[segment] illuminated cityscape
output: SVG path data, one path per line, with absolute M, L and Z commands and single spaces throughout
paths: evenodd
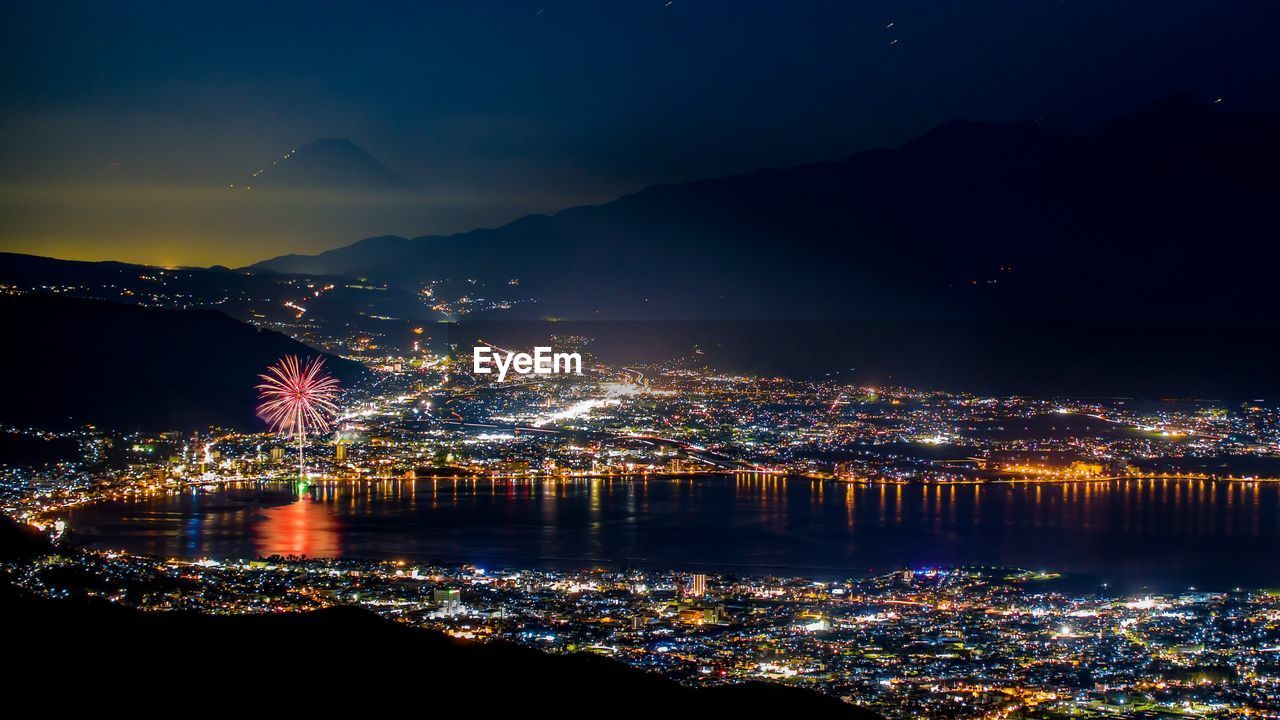
M 792 380 L 727 374 L 680 360 L 652 367 L 611 368 L 597 363 L 581 377 L 533 377 L 503 383 L 468 373 L 469 360 L 421 354 L 413 357 L 385 357 L 366 386 L 348 389 L 332 433 L 303 437 L 315 462 L 307 477 L 369 481 L 434 476 L 534 479 L 751 473 L 863 483 L 943 483 L 1106 482 L 1132 480 L 1211 481 L 1249 486 L 1280 479 L 1280 411 L 1268 402 L 1081 400 L 1067 398 L 991 397 L 904 388 L 869 388 L 827 380 Z M 115 433 L 86 427 L 61 433 L 12 428 L 10 434 L 75 442 L 81 454 L 46 469 L 10 469 L 7 484 L 16 499 L 48 482 L 57 497 L 66 494 L 69 474 L 79 487 L 97 484 L 125 494 L 239 481 L 297 478 L 297 469 L 283 462 L 287 438 L 223 430 L 190 433 Z M 65 469 L 83 466 L 93 470 L 80 476 Z M 42 509 L 78 502 L 72 497 Z
M 1057 717 L 1142 718 L 1153 714 L 1184 717 L 1272 716 L 1280 700 L 1275 655 L 1280 637 L 1280 597 L 1273 591 L 1198 592 L 1127 597 L 1059 590 L 1053 574 L 991 569 L 911 570 L 852 580 L 701 575 L 633 570 L 492 570 L 471 566 L 438 567 L 413 563 L 270 558 L 256 561 L 157 560 L 109 552 L 90 552 L 74 558 L 33 564 L 15 571 L 18 585 L 58 598 L 71 576 L 78 591 L 156 612 L 180 609 L 212 613 L 273 613 L 354 604 L 395 621 L 437 629 L 466 640 L 509 640 L 551 652 L 592 652 L 696 685 L 768 680 L 829 692 L 893 718 Z M 691 590 L 704 577 L 705 593 Z
M 1280 418 L 1270 405 L 1000 398 L 725 375 L 679 363 L 615 370 L 597 364 L 585 376 L 492 384 L 481 394 L 471 384 L 446 381 L 467 359 L 389 358 L 366 387 L 349 389 L 332 434 L 308 436 L 310 462 L 302 488 L 284 439 L 265 433 L 121 434 L 85 429 L 39 437 L 75 444 L 77 457 L 35 469 L 7 469 L 5 511 L 75 542 L 77 507 L 108 501 L 144 504 L 154 497 L 202 498 L 209 491 L 263 492 L 284 483 L 296 494 L 266 504 L 252 552 L 241 559 L 156 558 L 99 549 L 12 568 L 17 585 L 54 598 L 71 591 L 153 611 L 183 609 L 212 613 L 266 613 L 355 604 L 389 618 L 472 640 L 504 639 L 553 652 L 591 652 L 697 685 L 763 679 L 817 689 L 893 717 L 1147 717 L 1150 712 L 1215 718 L 1276 712 L 1278 677 L 1271 656 L 1280 645 L 1280 599 L 1257 588 L 1124 592 L 1052 571 L 964 567 L 867 571 L 851 577 L 662 570 L 621 560 L 579 570 L 347 558 L 340 539 L 342 521 L 324 508 L 375 492 L 385 502 L 436 503 L 437 496 L 539 498 L 609 488 L 605 503 L 671 483 L 689 490 L 727 477 L 768 503 L 787 500 L 778 484 L 798 483 L 852 505 L 861 492 L 885 524 L 903 512 L 902 489 L 923 494 L 941 516 L 962 506 L 955 496 L 1005 486 L 1045 486 L 1088 513 L 1091 495 L 1163 500 L 1164 513 L 1214 500 L 1247 507 L 1276 502 L 1265 469 L 1280 458 Z M 1253 514 L 1209 521 L 1254 522 L 1252 534 L 1274 535 L 1274 521 Z
M 1274 280 L 1280 174 L 1280 5 L 1272 0 L 967 0 L 962 3 L 677 0 L 518 2 L 14 3 L 0 25 L 0 339 L 0 600 L 10 714 L 168 713 L 467 717 L 758 718 L 881 720 L 1280 720 L 1280 325 Z

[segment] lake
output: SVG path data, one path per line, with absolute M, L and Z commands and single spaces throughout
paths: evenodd
M 356 484 L 249 483 L 86 506 L 67 513 L 78 543 L 163 556 L 246 558 L 275 555 L 401 559 L 501 566 L 574 568 L 601 564 L 753 574 L 849 576 L 904 567 L 982 565 L 1068 572 L 1125 588 L 1173 589 L 1280 586 L 1280 485 L 1150 479 L 1050 485 L 857 485 L 753 475 L 667 479 L 593 479 L 559 480 L 425 479 Z

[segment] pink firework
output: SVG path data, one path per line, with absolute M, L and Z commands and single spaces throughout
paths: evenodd
M 267 372 L 259 376 L 262 382 L 256 386 L 261 400 L 257 412 L 275 431 L 283 435 L 295 435 L 298 440 L 299 462 L 299 476 L 304 478 L 303 449 L 306 431 L 325 432 L 330 428 L 329 419 L 337 414 L 336 399 L 339 387 L 338 381 L 324 370 L 324 358 L 310 358 L 305 363 L 295 356 L 291 355 L 268 367 Z

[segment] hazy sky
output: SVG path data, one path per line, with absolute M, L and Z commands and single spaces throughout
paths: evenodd
M 714 1 L 291 3 L 7 3 L 0 26 L 0 249 L 73 258 L 236 266 L 281 253 L 317 251 L 376 234 L 417 235 L 501 224 L 525 213 L 605 200 L 646 185 L 840 157 L 871 147 L 896 144 L 954 116 L 991 121 L 1034 120 L 1078 131 L 1180 89 L 1239 108 L 1280 106 L 1280 2 L 1049 0 L 898 2 Z M 326 192 L 229 193 L 226 188 L 289 150 L 320 136 L 348 138 L 418 185 L 413 192 L 394 196 Z

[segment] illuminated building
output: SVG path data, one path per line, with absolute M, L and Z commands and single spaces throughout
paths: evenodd
M 691 580 L 689 594 L 695 597 L 700 597 L 706 594 L 706 584 L 707 576 L 704 574 L 693 574 Z

